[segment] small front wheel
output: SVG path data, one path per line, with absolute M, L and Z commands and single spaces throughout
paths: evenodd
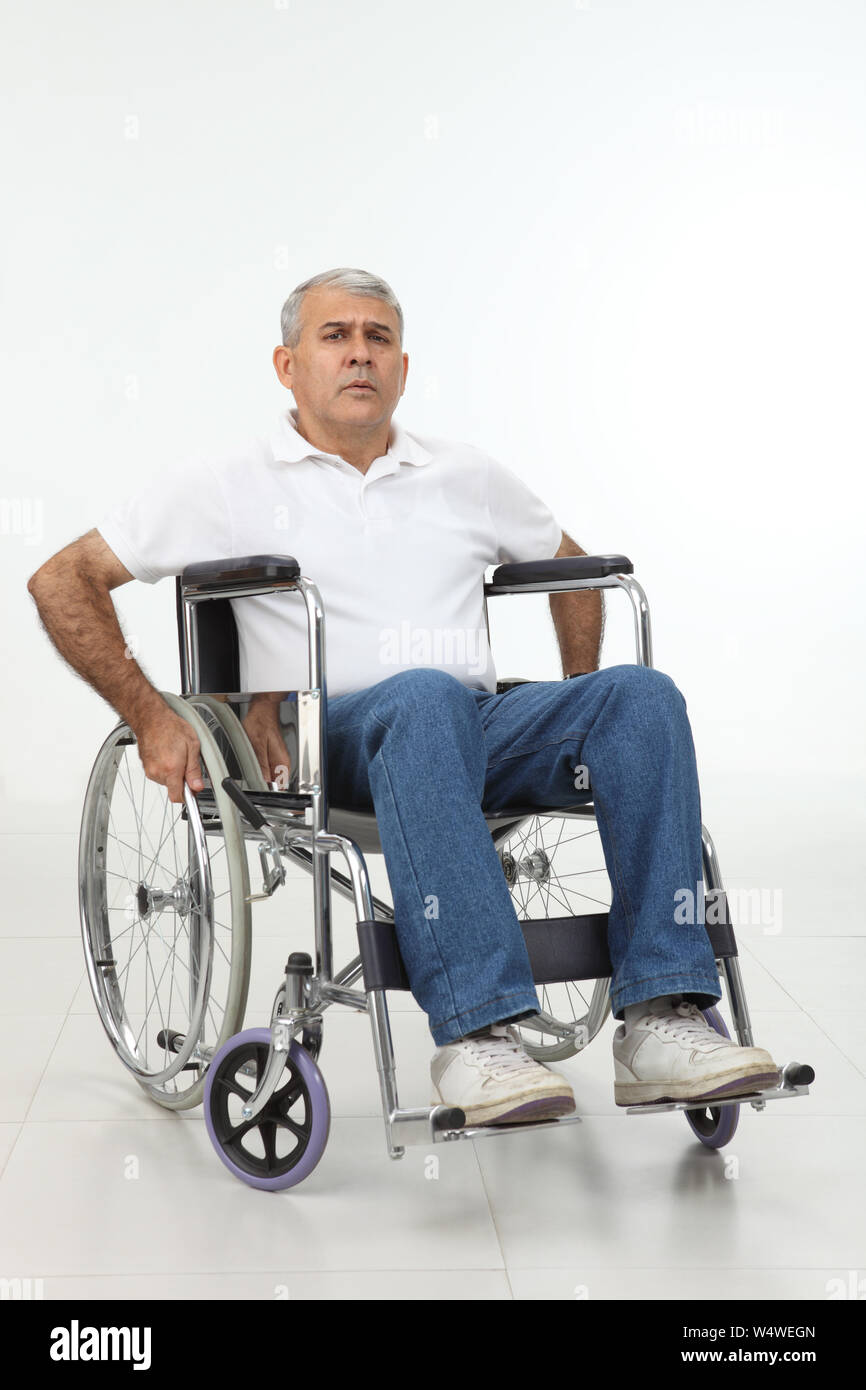
M 311 1055 L 294 1039 L 286 1056 L 283 1078 L 262 1112 L 247 1122 L 241 1112 L 254 1093 L 265 1070 L 270 1042 L 270 1029 L 262 1028 L 243 1031 L 228 1040 L 213 1058 L 206 1077 L 204 1104 L 207 1130 L 219 1156 L 232 1173 L 250 1186 L 276 1192 L 299 1184 L 315 1169 L 326 1147 L 330 1125 L 330 1103 L 324 1079 Z
M 730 1141 L 738 1126 L 740 1111 L 740 1105 L 731 1104 L 723 1106 L 708 1105 L 705 1109 L 688 1109 L 684 1111 L 687 1122 L 701 1143 L 710 1148 L 720 1148 Z M 727 1038 L 731 1037 L 721 1015 L 714 1006 L 701 1011 L 708 1024 L 717 1032 Z

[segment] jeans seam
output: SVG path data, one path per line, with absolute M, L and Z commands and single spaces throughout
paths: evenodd
M 594 790 L 593 795 L 593 804 L 597 813 L 596 820 L 601 816 L 610 839 L 614 870 L 616 877 L 616 884 L 623 906 L 623 912 L 628 933 L 628 940 L 629 946 L 634 936 L 635 928 L 634 915 L 630 900 L 622 879 L 616 838 L 605 807 Z
M 674 979 L 682 977 L 692 976 L 694 973 L 686 969 L 659 975 L 658 973 L 648 977 L 643 977 L 633 980 L 629 980 L 617 985 L 614 993 L 621 992 L 623 989 L 635 987 L 648 982 L 660 980 Z M 701 976 L 700 978 L 708 982 L 710 977 Z
M 446 1018 L 431 1024 L 431 1029 L 439 1029 L 452 1022 L 456 1022 L 463 1016 L 472 1014 L 482 1009 L 507 999 L 518 998 L 524 995 L 526 991 L 522 990 L 516 990 L 502 995 L 493 997 L 469 1008 L 465 1008 Z
M 395 822 L 400 832 L 405 852 L 411 871 L 412 880 L 419 902 L 422 917 L 424 916 L 423 907 L 424 898 L 421 893 L 416 870 L 405 831 L 402 822 L 397 798 L 394 794 L 389 773 L 381 745 L 378 752 L 382 760 L 382 765 L 392 800 Z M 456 1004 L 454 991 L 448 970 L 448 966 L 443 957 L 439 943 L 429 926 L 429 920 L 425 918 L 428 923 L 426 934 L 434 949 L 438 959 L 442 978 L 447 982 L 447 986 L 452 998 L 452 1005 Z M 391 733 L 391 726 L 373 711 L 370 717 Z
M 523 748 L 520 752 L 505 755 L 493 761 L 488 760 L 488 768 L 495 767 L 506 761 L 532 756 L 544 748 L 558 746 L 569 739 L 576 736 L 586 736 L 586 730 L 567 731 L 561 738 L 534 745 L 528 748 Z

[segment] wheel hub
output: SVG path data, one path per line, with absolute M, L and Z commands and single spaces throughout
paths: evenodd
M 139 914 L 142 919 L 161 913 L 168 909 L 172 910 L 185 917 L 189 911 L 189 895 L 188 886 L 183 879 L 178 879 L 169 890 L 159 889 L 140 882 L 135 895 L 135 899 Z
M 544 849 L 536 849 L 522 858 L 517 859 L 510 853 L 506 851 L 501 852 L 499 856 L 507 882 L 511 885 L 521 878 L 534 882 L 547 882 L 550 876 L 550 860 Z

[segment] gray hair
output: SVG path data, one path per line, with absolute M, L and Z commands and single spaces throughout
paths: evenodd
M 404 324 L 402 309 L 393 291 L 386 281 L 361 269 L 342 267 L 318 274 L 298 285 L 284 303 L 281 313 L 282 344 L 293 349 L 297 347 L 301 334 L 301 305 L 306 292 L 319 286 L 327 285 L 342 289 L 351 294 L 381 299 L 395 311 L 398 320 L 400 341 L 402 346 Z

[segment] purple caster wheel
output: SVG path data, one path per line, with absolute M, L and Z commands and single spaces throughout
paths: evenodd
M 325 1150 L 330 1128 L 330 1103 L 322 1074 L 308 1052 L 295 1039 L 287 1055 L 283 1077 L 263 1111 L 248 1123 L 240 1113 L 254 1093 L 266 1065 L 270 1039 L 270 1028 L 257 1028 L 235 1034 L 216 1052 L 207 1071 L 204 1106 L 207 1130 L 221 1160 L 233 1174 L 249 1185 L 264 1190 L 279 1191 L 299 1184 L 313 1171 Z
M 708 1106 L 704 1109 L 689 1109 L 683 1112 L 689 1125 L 701 1143 L 710 1148 L 718 1148 L 728 1143 L 735 1133 L 739 1121 L 740 1105 Z M 716 1031 L 727 1038 L 731 1037 L 721 1015 L 714 1006 L 701 1011 L 708 1024 Z

